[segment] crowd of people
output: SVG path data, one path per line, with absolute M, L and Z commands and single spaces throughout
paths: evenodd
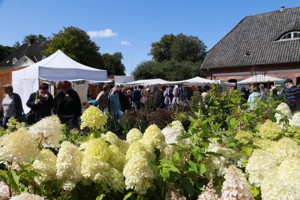
M 159 108 L 169 109 L 173 106 L 182 102 L 189 101 L 195 94 L 199 94 L 204 99 L 209 93 L 210 85 L 200 86 L 164 86 L 159 86 L 155 85 L 150 87 L 139 86 L 129 87 L 123 85 L 111 87 L 107 84 L 103 84 L 95 99 L 90 99 L 88 104 L 96 106 L 104 112 L 111 114 L 115 128 L 117 128 L 119 121 L 128 110 L 133 110 L 137 111 L 142 108 L 146 109 L 155 110 Z M 47 83 L 40 84 L 38 91 L 31 93 L 26 103 L 30 110 L 26 117 L 26 122 L 30 125 L 35 123 L 43 118 L 53 114 L 57 115 L 62 123 L 67 125 L 68 129 L 79 128 L 80 118 L 82 111 L 82 106 L 80 98 L 76 91 L 72 89 L 71 82 L 67 81 L 57 82 L 56 89 L 56 94 L 54 97 L 49 92 Z M 6 128 L 9 117 L 14 117 L 19 121 L 24 120 L 24 113 L 22 105 L 22 100 L 18 94 L 13 92 L 13 87 L 10 85 L 3 86 L 5 95 L 4 95 L 1 108 L 1 125 Z M 242 87 L 241 92 L 244 102 L 249 104 L 249 110 L 253 111 L 257 99 L 261 99 L 267 103 L 271 90 L 271 96 L 276 98 L 279 92 L 275 86 L 266 89 L 262 83 L 258 86 L 252 85 L 247 89 Z M 294 85 L 292 79 L 286 79 L 285 82 L 286 93 L 285 94 L 287 103 L 290 107 L 292 111 L 300 110 L 300 88 Z

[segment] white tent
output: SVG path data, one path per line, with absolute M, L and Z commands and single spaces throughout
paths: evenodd
M 254 83 L 262 83 L 271 82 L 284 81 L 284 80 L 279 78 L 266 75 L 258 74 L 260 75 L 256 75 L 248 78 L 241 81 L 237 82 L 237 84 L 241 84 Z
M 215 80 L 212 80 L 200 77 L 196 76 L 198 77 L 195 77 L 190 79 L 179 81 L 170 81 L 169 84 L 182 84 L 180 83 L 189 84 L 198 84 L 196 85 L 203 84 L 208 84 L 219 83 Z
M 12 76 L 12 84 L 15 92 L 21 96 L 24 110 L 26 114 L 30 109 L 26 106 L 26 101 L 28 100 L 29 96 L 32 92 L 37 91 L 39 86 L 39 79 L 50 81 L 61 81 L 65 80 L 72 81 L 82 81 L 82 80 L 94 82 L 109 82 L 107 79 L 107 71 L 93 68 L 79 63 L 69 57 L 60 50 L 59 50 L 54 53 L 48 57 L 40 61 L 21 70 L 13 71 Z
M 168 81 L 166 81 L 162 79 L 141 79 L 143 80 L 139 80 L 131 82 L 126 83 L 123 85 L 146 85 L 144 86 L 149 85 L 153 85 L 164 84 L 168 84 Z

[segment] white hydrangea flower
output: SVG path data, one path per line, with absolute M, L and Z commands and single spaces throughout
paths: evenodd
M 2 200 L 2 199 L 4 200 L 9 199 L 10 195 L 9 186 L 4 183 L 5 182 L 0 181 L 0 199 Z
M 23 193 L 19 194 L 21 195 L 14 196 L 10 199 L 12 200 L 44 200 L 44 198 L 40 196 L 34 194 L 30 194 L 25 192 Z
M 150 148 L 162 150 L 166 147 L 165 137 L 162 133 L 162 131 L 157 127 L 158 126 L 154 124 L 152 125 L 151 125 L 146 129 L 144 134 L 142 140 L 139 141 L 144 144 L 144 145 L 148 147 L 146 148 Z
M 81 174 L 81 170 L 82 154 L 80 150 L 74 145 L 67 141 L 64 141 L 61 145 L 61 147 L 57 155 L 57 162 L 56 166 L 57 170 L 57 178 L 62 181 L 63 185 L 64 190 L 71 190 L 75 187 L 76 183 L 80 181 L 82 177 Z
M 117 135 L 110 131 L 109 130 L 106 134 L 102 134 L 101 136 L 101 140 L 102 138 L 103 140 L 116 145 L 120 150 L 122 153 L 126 154 L 127 149 L 128 150 L 130 143 L 119 138 Z
M 130 145 L 128 150 L 126 154 L 126 159 L 127 161 L 131 159 L 132 158 L 136 157 L 136 155 L 142 156 L 144 158 L 150 162 L 154 161 L 156 156 L 155 157 L 154 150 L 150 148 L 148 148 L 142 143 L 138 141 L 137 141 L 135 142 L 134 142 Z
M 7 134 L 0 138 L 0 160 L 8 161 L 13 162 L 13 161 L 18 162 L 29 162 L 33 159 L 35 159 L 38 154 L 38 146 L 37 142 L 31 134 L 24 128 L 21 128 L 16 131 L 9 134 Z
M 123 173 L 125 180 L 126 189 L 132 189 L 141 195 L 146 193 L 148 188 L 153 187 L 153 184 L 154 174 L 149 165 L 148 160 L 143 157 L 137 154 L 137 155 L 129 160 L 126 164 L 124 168 Z
M 206 173 L 209 178 L 212 179 L 217 175 L 218 176 L 223 176 L 225 173 L 226 168 L 231 164 L 231 158 L 234 153 L 235 152 L 231 149 L 225 147 L 221 147 L 218 143 L 210 143 L 208 149 L 207 147 L 207 152 L 212 152 L 221 154 L 223 156 L 208 156 L 205 162 L 207 167 L 206 166 L 207 170 Z
M 280 120 L 286 117 L 286 118 L 290 118 L 292 117 L 292 113 L 289 107 L 286 103 L 282 102 L 277 106 L 276 110 L 280 111 L 283 114 L 276 113 L 275 115 L 276 121 L 277 119 L 276 123 L 279 124 Z
M 130 144 L 134 142 L 134 141 L 138 141 L 138 140 L 142 139 L 143 135 L 142 133 L 139 129 L 135 128 L 132 129 L 127 133 L 126 137 L 126 141 L 130 143 Z
M 248 163 L 246 167 L 246 172 L 250 173 L 249 174 L 249 181 L 257 186 L 260 186 L 264 178 L 267 173 L 273 174 L 276 172 L 272 169 L 277 168 L 277 164 L 276 157 L 272 154 L 268 152 L 263 150 L 257 149 L 258 150 L 254 150 L 251 156 L 248 161 Z
M 33 162 L 33 166 L 34 170 L 40 174 L 39 178 L 38 176 L 37 179 L 38 183 L 45 182 L 43 181 L 55 180 L 56 178 L 56 166 L 57 158 L 51 150 L 47 149 L 42 149 L 39 154 L 38 158 Z
M 222 200 L 254 200 L 254 198 L 251 192 L 250 193 L 250 188 L 244 175 L 243 172 L 234 165 L 231 165 L 226 171 L 226 173 L 224 177 L 225 179 L 222 186 Z
M 173 121 L 173 122 L 162 130 L 163 135 L 164 133 L 166 143 L 169 144 L 176 143 L 177 137 L 183 133 L 184 132 L 184 128 L 181 122 L 179 121 Z
M 213 184 L 211 180 L 205 187 L 205 188 L 204 192 L 199 195 L 197 200 L 220 200 L 220 199 L 216 193 L 216 191 L 213 187 Z
M 39 121 L 35 124 L 29 128 L 29 132 L 33 134 L 39 141 L 42 140 L 42 144 L 45 148 L 49 147 L 53 148 L 57 148 L 60 146 L 59 142 L 63 140 L 65 136 L 62 131 L 62 125 L 60 122 L 59 118 L 55 115 L 47 117 L 46 117 Z
M 300 128 L 300 112 L 296 112 L 298 113 L 295 113 L 292 117 L 289 122 L 290 124 L 290 126 L 295 126 L 299 128 Z

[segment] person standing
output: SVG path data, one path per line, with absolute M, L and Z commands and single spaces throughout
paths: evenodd
M 109 91 L 110 89 L 108 85 L 106 84 L 105 83 L 102 87 L 102 90 L 98 95 L 96 99 L 98 102 L 98 107 L 99 107 L 101 111 L 105 112 L 109 112 L 109 107 L 108 109 L 109 103 Z
M 13 87 L 10 85 L 5 85 L 4 87 L 3 85 L 4 91 L 4 96 L 2 102 L 1 112 L 2 122 L 2 126 L 5 128 L 7 128 L 7 123 L 9 119 L 9 118 L 13 117 L 17 119 L 20 123 L 22 120 L 22 116 L 23 112 L 22 101 L 19 95 L 18 94 L 13 92 Z
M 120 86 L 120 89 L 119 94 L 118 92 L 121 108 L 121 110 L 124 114 L 130 107 L 130 102 L 129 97 L 127 93 L 127 88 L 123 86 Z
M 119 117 L 121 109 L 121 105 L 120 103 L 118 91 L 116 87 L 112 88 L 109 98 L 110 102 L 109 104 L 110 106 L 110 110 L 113 117 L 113 120 L 115 128 L 117 129 L 119 120 Z
M 141 91 L 143 88 L 140 84 L 137 88 L 136 86 L 132 93 L 132 101 L 134 110 L 137 111 L 140 109 L 141 103 Z
M 254 109 L 255 104 L 258 99 L 260 99 L 261 96 L 260 91 L 259 93 L 257 87 L 253 86 L 251 88 L 252 93 L 250 94 L 248 98 L 247 103 L 249 103 L 249 111 L 253 111 Z
M 62 91 L 61 91 L 55 96 L 54 101 L 53 113 L 58 115 L 60 119 L 61 123 L 66 124 L 69 129 L 73 129 L 74 128 L 78 129 L 79 127 L 79 116 L 80 118 L 82 112 L 81 103 L 79 96 L 77 92 L 71 88 L 71 83 L 68 81 L 64 81 L 61 83 L 61 87 Z
M 284 81 L 285 86 L 287 89 L 286 95 L 287 103 L 289 106 L 292 112 L 300 110 L 300 88 L 294 85 L 293 80 L 288 78 Z
M 39 86 L 39 90 L 38 91 L 31 94 L 26 104 L 31 110 L 30 112 L 32 116 L 32 120 L 28 119 L 27 118 L 27 123 L 30 124 L 31 124 L 35 123 L 39 121 L 43 118 L 49 116 L 51 116 L 51 112 L 54 102 L 53 96 L 48 91 L 48 84 L 44 83 L 43 83 Z

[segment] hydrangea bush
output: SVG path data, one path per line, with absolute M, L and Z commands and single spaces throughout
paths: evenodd
M 118 135 L 104 129 L 108 117 L 97 108 L 90 106 L 83 114 L 81 127 L 84 131 L 70 132 L 63 132 L 57 116 L 47 117 L 29 128 L 17 123 L 13 118 L 10 122 L 10 129 L 6 130 L 0 140 L 0 199 L 111 199 L 199 199 L 220 200 L 241 199 L 245 200 L 260 199 L 297 199 L 300 195 L 299 173 L 300 157 L 299 135 L 300 113 L 291 113 L 286 105 L 270 101 L 269 103 L 260 102 L 251 114 L 240 102 L 237 91 L 230 91 L 226 94 L 220 94 L 214 90 L 211 95 L 215 102 L 206 102 L 206 108 L 201 107 L 191 114 L 189 109 L 189 129 L 185 129 L 180 121 L 161 122 L 157 125 L 153 123 L 142 129 L 132 128 L 126 133 L 126 139 L 120 139 Z

